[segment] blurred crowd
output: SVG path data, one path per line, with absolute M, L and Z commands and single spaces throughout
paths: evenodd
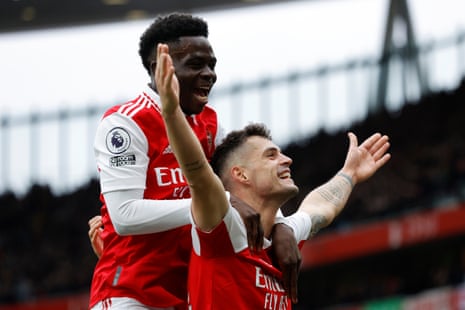
M 56 197 L 47 186 L 33 186 L 24 198 L 19 199 L 12 193 L 6 193 L 0 196 L 0 204 L 2 211 L 0 222 L 0 304 L 21 301 L 25 301 L 48 296 L 56 296 L 73 292 L 88 291 L 93 269 L 97 259 L 93 253 L 87 235 L 88 228 L 87 223 L 88 219 L 99 212 L 99 189 L 97 181 L 93 180 L 83 187 L 70 194 Z
M 390 153 L 392 157 L 389 163 L 367 182 L 357 185 L 346 207 L 334 224 L 325 230 L 329 230 L 358 221 L 368 221 L 385 217 L 397 216 L 401 213 L 412 212 L 416 210 L 440 206 L 452 201 L 465 200 L 465 79 L 455 91 L 434 93 L 423 98 L 419 102 L 407 103 L 400 111 L 392 112 L 383 110 L 357 124 L 333 134 L 322 132 L 303 141 L 296 142 L 286 147 L 285 152 L 293 157 L 294 161 L 292 166 L 293 178 L 303 189 L 298 197 L 286 204 L 285 211 L 293 212 L 306 191 L 326 181 L 342 166 L 348 146 L 347 131 L 353 131 L 362 141 L 374 132 L 378 132 L 389 135 L 391 143 Z
M 346 208 L 332 226 L 321 233 L 376 219 L 393 217 L 423 209 L 440 207 L 456 201 L 465 201 L 465 80 L 456 90 L 431 94 L 416 102 L 408 103 L 399 111 L 381 111 L 350 127 L 335 133 L 320 132 L 305 140 L 294 142 L 282 148 L 284 152 L 293 158 L 293 177 L 304 193 L 329 179 L 342 165 L 348 145 L 347 131 L 352 130 L 362 140 L 377 131 L 390 136 L 392 160 L 367 182 L 357 186 Z M 88 184 L 72 193 L 56 197 L 47 186 L 33 186 L 26 196 L 19 198 L 12 192 L 3 193 L 0 197 L 2 212 L 0 220 L 0 304 L 77 292 L 87 292 L 96 260 L 87 237 L 87 220 L 99 212 L 99 188 L 97 180 L 91 180 Z M 378 277 L 374 274 L 365 276 L 373 281 L 365 281 L 356 285 L 347 269 L 357 270 L 357 266 L 318 270 L 309 277 L 304 274 L 301 281 L 317 281 L 321 278 L 345 275 L 338 286 L 320 292 L 332 302 L 347 302 L 358 298 L 379 297 L 391 293 L 408 293 L 427 287 L 455 284 L 463 281 L 465 264 L 459 260 L 465 258 L 465 249 L 450 251 L 440 248 L 444 255 L 437 258 L 442 263 L 434 266 L 436 282 L 420 280 L 422 269 L 396 268 L 419 281 L 404 282 L 397 276 L 389 276 L 388 268 Z M 292 212 L 303 197 L 300 195 L 285 205 L 284 213 Z M 383 265 L 389 254 L 379 261 L 360 262 L 356 264 Z M 314 291 L 307 294 L 319 296 Z M 411 256 L 405 256 L 404 260 L 409 260 Z M 379 292 L 372 292 L 376 287 Z

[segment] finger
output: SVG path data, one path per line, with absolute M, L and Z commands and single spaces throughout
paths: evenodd
M 162 43 L 159 43 L 157 46 L 157 54 L 156 58 L 158 64 L 159 62 L 162 49 Z
M 257 237 L 257 250 L 259 250 L 263 248 L 264 236 L 264 231 L 262 226 L 260 222 L 260 216 L 258 220 Z
M 381 158 L 382 158 L 389 148 L 390 147 L 390 143 L 386 141 L 383 144 L 379 145 L 377 149 L 375 151 L 374 149 L 374 154 L 372 155 L 375 161 L 377 161 Z
M 246 221 L 247 239 L 249 250 L 253 252 L 255 251 L 254 244 L 255 237 L 254 233 L 255 231 L 253 228 L 253 224 L 250 223 L 250 221 Z
M 97 229 L 93 230 L 91 234 L 89 236 L 92 243 L 94 243 L 100 236 L 100 235 L 103 231 L 102 227 Z
M 381 134 L 379 133 L 375 133 L 364 141 L 360 146 L 361 147 L 365 148 L 366 150 L 370 150 L 374 144 L 378 141 L 381 136 Z
M 374 156 L 379 156 L 376 158 L 380 158 L 381 157 L 379 151 L 386 147 L 386 143 L 388 143 L 389 137 L 385 135 L 380 137 L 379 138 L 377 141 L 376 140 L 369 150 L 370 154 L 371 154 Z
M 172 89 L 173 85 L 174 73 L 175 72 L 174 67 L 172 64 L 172 60 L 168 54 L 166 54 L 162 56 L 161 61 L 163 62 L 161 75 L 162 85 L 161 84 L 162 89 L 161 90 L 166 92 L 169 93 Z
M 169 53 L 169 49 L 167 45 L 168 44 L 159 43 L 157 46 L 157 63 L 161 60 L 161 56 L 164 54 L 165 54 Z
M 92 230 L 90 231 L 89 232 L 89 237 L 93 243 L 93 241 L 94 241 L 97 235 L 96 232 L 96 230 Z
M 290 273 L 289 266 L 285 265 L 287 266 L 281 266 L 282 272 L 283 286 L 285 291 L 292 300 L 291 291 L 291 284 L 290 277 L 291 279 Z
M 358 143 L 358 140 L 355 134 L 351 132 L 348 133 L 349 141 L 349 149 L 357 147 Z
M 298 266 L 294 266 L 289 273 L 288 292 L 289 296 L 294 304 L 298 302 L 298 281 L 297 283 L 298 277 Z
M 89 230 L 94 230 L 101 226 L 101 222 L 97 221 L 96 221 L 92 223 L 91 222 Z
M 263 244 L 263 231 L 262 227 L 260 223 L 260 217 L 257 213 L 257 215 L 255 215 L 248 221 L 249 223 L 250 231 L 249 229 L 248 240 L 249 248 L 253 251 L 255 252 L 262 248 Z
M 255 221 L 249 217 L 246 217 L 245 221 L 244 221 L 246 226 L 248 246 L 251 252 L 255 251 L 255 247 L 254 241 L 256 237 L 255 236 L 255 231 L 256 233 L 255 227 L 254 225 Z
M 168 48 L 166 44 L 159 44 L 157 48 L 157 64 L 155 77 L 157 82 L 161 85 L 159 85 L 162 89 L 166 84 L 166 75 L 167 69 L 169 65 L 168 59 L 169 55 L 168 52 Z
M 161 89 L 162 91 L 166 84 L 165 77 L 166 79 L 166 72 L 165 74 L 166 68 L 166 56 L 165 54 L 161 54 L 160 57 L 159 64 L 158 64 L 160 68 L 159 73 L 159 77 L 160 85 L 162 89 Z
M 162 48 L 162 45 L 161 43 L 157 45 L 157 50 L 156 63 L 155 76 L 155 80 L 156 82 L 160 82 L 161 61 Z
M 283 285 L 286 292 L 288 296 L 292 301 L 293 303 L 297 303 L 298 300 L 297 295 L 297 286 L 298 286 L 297 282 L 299 270 L 298 264 L 292 264 L 290 265 L 282 266 L 283 270 Z
M 90 226 L 92 222 L 93 223 L 97 221 L 101 220 L 101 216 L 97 215 L 93 217 L 90 219 L 89 219 L 88 223 Z
M 257 231 L 256 238 L 256 246 L 257 251 L 261 250 L 263 246 L 263 242 L 264 234 L 262 226 L 260 220 L 260 216 L 257 215 L 256 228 L 256 233 Z
M 171 87 L 173 85 L 174 69 L 171 64 L 171 60 L 168 55 L 166 62 L 166 85 Z
M 93 226 L 91 227 L 99 225 L 101 223 L 101 219 L 99 218 L 94 218 L 89 221 L 89 226 Z
M 391 156 L 392 155 L 388 153 L 384 155 L 381 159 L 376 162 L 376 169 L 378 169 L 384 165 L 390 160 Z

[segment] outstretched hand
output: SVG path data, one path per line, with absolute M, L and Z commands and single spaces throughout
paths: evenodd
M 159 95 L 161 99 L 162 109 L 162 113 L 165 115 L 171 115 L 179 106 L 179 83 L 177 78 L 175 74 L 175 71 L 172 59 L 169 53 L 169 49 L 167 44 L 163 44 L 159 43 L 157 47 L 157 57 L 155 74 L 155 78 L 156 88 Z
M 381 167 L 388 162 L 391 156 L 387 151 L 390 147 L 389 138 L 388 136 L 377 133 L 374 134 L 365 140 L 362 144 L 358 145 L 358 138 L 350 131 L 348 135 L 350 143 L 344 166 L 341 171 L 351 176 L 354 184 L 362 182 L 370 177 Z

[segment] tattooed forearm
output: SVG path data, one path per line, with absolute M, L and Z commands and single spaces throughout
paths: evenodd
M 186 172 L 191 172 L 200 169 L 205 165 L 204 161 L 200 160 L 198 160 L 193 162 L 185 164 L 184 167 L 184 168 Z
M 343 178 L 337 178 L 339 179 L 334 179 L 329 182 L 323 186 L 322 186 L 316 190 L 319 195 L 327 201 L 337 207 L 340 207 L 347 199 L 349 195 L 351 190 L 351 186 L 348 181 Z
M 329 224 L 327 219 L 324 216 L 320 215 L 311 215 L 312 226 L 311 229 L 310 233 L 310 237 L 312 237 L 321 229 Z

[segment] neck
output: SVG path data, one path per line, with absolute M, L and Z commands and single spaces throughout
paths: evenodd
M 275 221 L 276 214 L 283 203 L 276 199 L 265 199 L 261 197 L 250 195 L 246 192 L 241 193 L 234 193 L 234 195 L 245 202 L 260 214 L 261 222 L 264 231 L 264 235 L 267 239 L 270 237 Z

